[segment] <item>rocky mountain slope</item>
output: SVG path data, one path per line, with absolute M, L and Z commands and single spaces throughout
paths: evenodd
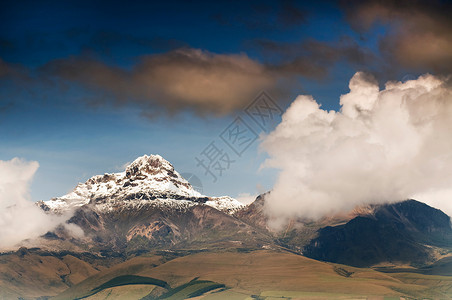
M 328 226 L 320 229 L 317 237 L 311 240 L 304 250 L 305 255 L 312 258 L 358 266 L 370 266 L 382 263 L 421 265 L 435 262 L 438 258 L 452 250 L 452 230 L 450 217 L 439 210 L 414 200 L 409 200 L 398 203 L 374 206 L 372 212 L 354 218 L 342 225 L 336 226 Z
M 377 205 L 371 205 L 357 208 L 349 213 L 327 216 L 319 220 L 299 219 L 290 220 L 282 231 L 274 232 L 268 225 L 268 217 L 264 212 L 265 198 L 262 194 L 251 204 L 235 213 L 236 217 L 253 226 L 267 231 L 274 236 L 275 243 L 298 252 L 315 259 L 363 267 L 374 266 L 379 264 L 390 265 L 401 265 L 426 266 L 452 253 L 452 229 L 450 217 L 439 210 L 415 200 L 408 200 L 391 204 Z
M 41 208 L 51 214 L 62 214 L 72 211 L 73 215 L 68 222 L 78 226 L 84 231 L 84 237 L 79 239 L 69 237 L 64 228 L 60 228 L 44 236 L 44 244 L 51 248 L 60 247 L 70 238 L 74 246 L 73 250 L 131 254 L 157 248 L 162 249 L 211 244 L 240 240 L 256 243 L 265 242 L 270 237 L 257 233 L 253 227 L 234 217 L 233 213 L 245 207 L 239 202 L 229 197 L 210 197 L 202 195 L 193 189 L 191 185 L 175 171 L 172 165 L 159 155 L 145 156 L 135 159 L 122 173 L 107 174 L 95 176 L 80 184 L 68 195 L 37 203 Z
M 375 267 L 386 272 L 416 272 L 438 275 L 452 275 L 451 265 L 452 251 L 452 230 L 449 216 L 414 199 L 391 204 L 359 207 L 350 212 L 325 217 L 319 220 L 291 219 L 282 230 L 275 231 L 269 226 L 271 219 L 265 211 L 265 194 L 261 195 L 252 203 L 246 206 L 229 197 L 208 197 L 197 192 L 173 167 L 169 162 L 157 155 L 145 156 L 137 159 L 122 172 L 95 176 L 80 184 L 69 194 L 36 204 L 49 214 L 70 215 L 67 226 L 61 226 L 41 237 L 39 241 L 27 241 L 40 247 L 0 254 L 0 298 L 10 298 L 55 295 L 67 289 L 77 291 L 88 283 L 100 285 L 106 282 L 99 280 L 89 280 L 106 270 L 115 270 L 119 266 L 135 259 L 144 260 L 152 259 L 148 263 L 154 267 L 172 260 L 169 276 L 183 270 L 182 258 L 204 253 L 212 262 L 224 256 L 239 257 L 245 261 L 260 251 L 268 251 L 270 259 L 281 257 L 290 252 L 295 258 L 304 256 L 324 261 L 359 267 Z M 326 267 L 331 268 L 329 272 L 347 280 L 360 272 L 341 266 L 334 266 L 329 263 L 321 263 Z M 185 269 L 184 282 L 201 275 L 212 281 L 211 274 L 198 274 L 196 270 L 204 270 L 210 266 L 191 265 Z M 138 274 L 136 268 L 127 267 L 120 272 L 106 273 L 118 275 Z M 252 269 L 245 269 L 253 274 L 263 266 L 261 261 L 251 261 Z M 275 269 L 270 269 L 268 275 L 272 283 L 275 276 L 284 276 L 283 273 L 272 273 Z M 74 235 L 68 230 L 72 227 L 82 230 L 84 235 Z M 438 294 L 447 293 L 450 286 L 441 284 Z M 228 280 L 216 277 L 217 282 L 230 284 Z M 376 274 L 385 278 L 394 279 L 383 274 Z M 294 274 L 301 274 L 298 269 L 293 269 Z
M 325 217 L 319 220 L 299 219 L 290 220 L 282 231 L 274 231 L 268 226 L 269 218 L 265 211 L 265 194 L 260 196 L 252 203 L 246 206 L 229 197 L 209 197 L 200 194 L 180 175 L 168 161 L 157 155 L 144 156 L 138 158 L 127 167 L 124 172 L 94 176 L 84 183 L 79 184 L 70 194 L 38 204 L 49 213 L 60 214 L 71 211 L 73 215 L 68 222 L 79 226 L 84 232 L 84 238 L 75 238 L 68 235 L 64 226 L 42 237 L 49 249 L 70 249 L 74 251 L 92 251 L 109 255 L 132 255 L 154 249 L 164 249 L 234 247 L 252 248 L 271 247 L 282 247 L 316 259 L 358 266 L 371 266 L 379 264 L 394 264 L 429 265 L 452 251 L 452 230 L 449 216 L 422 203 L 412 200 L 386 205 L 373 205 L 357 208 L 352 212 Z

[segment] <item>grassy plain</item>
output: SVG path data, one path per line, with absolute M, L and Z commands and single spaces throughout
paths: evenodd
M 383 273 L 367 268 L 359 268 L 322 262 L 284 251 L 260 250 L 247 253 L 234 251 L 206 252 L 195 253 L 166 261 L 160 256 L 137 257 L 103 271 L 75 285 L 54 299 L 74 299 L 117 276 L 127 274 L 154 278 L 167 282 L 174 291 L 169 294 L 162 289 L 160 295 L 154 294 L 145 299 L 165 298 L 170 299 L 183 299 L 190 297 L 207 300 L 228 299 L 388 299 L 404 298 L 409 299 L 429 298 L 434 299 L 452 299 L 452 276 L 427 275 L 412 273 Z M 136 290 L 136 286 L 128 286 L 131 294 L 127 297 L 127 286 L 122 286 L 121 291 L 126 299 L 139 299 L 132 295 Z M 222 290 L 221 283 L 227 288 Z

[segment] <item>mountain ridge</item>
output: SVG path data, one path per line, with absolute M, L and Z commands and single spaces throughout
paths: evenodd
M 231 213 L 244 205 L 229 196 L 209 197 L 201 194 L 192 187 L 190 183 L 181 176 L 168 161 L 159 155 L 142 155 L 128 165 L 123 172 L 115 173 L 106 173 L 102 175 L 96 175 L 90 178 L 84 183 L 80 183 L 68 194 L 45 201 L 39 201 L 38 204 L 42 209 L 59 213 L 76 209 L 82 206 L 90 204 L 96 205 L 98 209 L 110 210 L 123 204 L 143 206 L 154 200 L 163 201 L 163 206 L 172 205 L 184 207 L 201 203 L 211 206 L 217 209 Z
M 416 271 L 431 274 L 452 275 L 450 271 L 452 252 L 452 230 L 449 217 L 442 212 L 418 201 L 410 200 L 389 204 L 370 205 L 358 207 L 351 212 L 328 216 L 318 220 L 300 219 L 290 220 L 284 230 L 276 231 L 269 226 L 270 218 L 265 211 L 265 194 L 259 195 L 256 200 L 246 206 L 229 197 L 209 197 L 194 191 L 190 184 L 161 156 L 145 155 L 132 162 L 123 172 L 93 176 L 66 195 L 37 203 L 48 214 L 74 213 L 67 222 L 28 244 L 40 246 L 29 249 L 23 247 L 16 251 L 0 254 L 0 282 L 6 289 L 0 288 L 0 295 L 23 295 L 20 288 L 29 287 L 28 295 L 56 295 L 65 290 L 85 294 L 84 283 L 102 285 L 97 275 L 111 269 L 111 279 L 118 275 L 135 274 L 139 268 L 135 266 L 130 270 L 128 261 L 145 262 L 153 268 L 168 261 L 172 265 L 170 275 L 178 273 L 186 256 L 188 264 L 185 280 L 196 278 L 201 261 L 193 265 L 189 261 L 198 254 L 216 263 L 216 258 L 227 257 L 241 258 L 245 264 L 251 263 L 255 269 L 264 267 L 257 261 L 248 261 L 247 257 L 254 257 L 260 253 L 268 253 L 267 262 L 277 261 L 289 253 L 297 260 L 319 262 L 332 274 L 340 278 L 352 278 L 360 271 L 354 267 L 369 267 L 389 273 Z M 70 224 L 80 227 L 85 235 L 75 237 L 67 229 Z M 52 289 L 46 290 L 33 279 L 39 275 Z M 377 277 L 389 278 L 390 282 L 395 281 L 393 277 L 375 273 Z M 267 269 L 269 276 L 284 276 L 283 272 L 274 274 Z M 122 265 L 127 266 L 118 274 L 116 267 Z M 447 293 L 447 288 L 440 285 L 440 293 Z M 230 279 L 219 278 L 223 284 Z
M 76 248 L 84 251 L 138 253 L 152 249 L 179 249 L 183 247 L 213 247 L 235 243 L 235 247 L 244 246 L 257 249 L 263 247 L 283 247 L 312 258 L 358 266 L 369 266 L 385 262 L 396 263 L 413 263 L 419 265 L 433 263 L 438 257 L 442 257 L 442 248 L 452 250 L 452 231 L 449 217 L 440 211 L 414 200 L 409 200 L 391 204 L 370 205 L 359 207 L 348 213 L 327 216 L 319 220 L 301 219 L 291 220 L 283 231 L 276 231 L 269 227 L 270 218 L 265 211 L 265 194 L 258 196 L 256 200 L 246 206 L 229 197 L 208 197 L 197 192 L 174 168 L 170 163 L 158 155 L 144 155 L 129 164 L 123 172 L 93 176 L 84 183 L 79 184 L 71 193 L 45 202 L 41 201 L 37 204 L 49 213 L 61 213 L 72 209 L 74 213 L 67 223 L 79 226 L 85 234 L 84 239 L 73 239 L 62 226 L 42 237 L 46 245 L 76 245 Z M 394 247 L 385 247 L 383 242 L 377 242 L 384 237 L 389 244 L 400 245 L 406 254 Z M 375 249 L 368 251 L 369 244 Z

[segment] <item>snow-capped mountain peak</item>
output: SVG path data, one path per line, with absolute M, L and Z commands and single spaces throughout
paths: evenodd
M 152 190 L 156 192 L 181 195 L 189 197 L 201 197 L 202 195 L 193 189 L 189 182 L 180 175 L 169 162 L 159 155 L 145 155 L 136 159 L 127 167 L 122 175 L 125 179 L 125 184 L 137 187 L 140 189 Z
M 144 155 L 139 157 L 126 167 L 124 171 L 119 173 L 109 173 L 93 176 L 84 183 L 79 183 L 71 193 L 51 200 L 38 203 L 42 208 L 59 212 L 73 209 L 85 205 L 91 204 L 99 208 L 110 209 L 117 207 L 144 205 L 168 204 L 174 202 L 178 206 L 187 206 L 203 204 L 208 205 L 223 211 L 232 212 L 242 207 L 241 203 L 231 197 L 208 197 L 200 194 L 175 170 L 172 164 L 159 155 Z
M 127 178 L 132 178 L 143 175 L 152 175 L 154 176 L 159 174 L 166 175 L 172 177 L 179 177 L 174 174 L 175 171 L 173 166 L 169 162 L 159 155 L 144 155 L 134 160 L 131 164 L 127 166 L 125 170 L 125 174 Z

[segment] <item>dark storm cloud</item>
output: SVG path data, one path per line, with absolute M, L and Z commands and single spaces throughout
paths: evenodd
M 383 56 L 391 65 L 423 72 L 450 73 L 452 69 L 452 4 L 447 1 L 391 0 L 370 0 L 368 1 L 345 1 L 341 2 L 345 10 L 347 18 L 354 29 L 364 34 L 376 24 L 381 24 L 389 26 L 388 34 L 381 37 L 379 47 Z
M 52 61 L 40 69 L 44 77 L 52 77 L 58 81 L 69 82 L 77 84 L 93 92 L 96 97 L 90 97 L 90 103 L 96 105 L 112 100 L 116 104 L 136 103 L 143 107 L 145 115 L 153 115 L 154 108 L 163 108 L 170 113 L 186 110 L 190 110 L 200 114 L 210 113 L 222 115 L 242 108 L 262 90 L 266 90 L 282 96 L 281 91 L 297 77 L 320 79 L 328 75 L 334 64 L 340 61 L 346 61 L 356 65 L 363 66 L 372 59 L 371 55 L 359 47 L 351 40 L 344 38 L 338 42 L 330 44 L 312 40 L 295 45 L 278 43 L 266 40 L 255 42 L 270 55 L 275 55 L 279 57 L 278 61 L 270 63 L 261 62 L 250 58 L 245 54 L 218 54 L 191 48 L 182 48 L 164 53 L 143 56 L 129 69 L 107 64 L 91 57 L 76 56 Z
M 281 4 L 281 8 L 278 14 L 277 15 L 277 20 L 285 26 L 287 27 L 300 25 L 306 22 L 307 16 L 308 15 L 307 11 L 302 9 L 297 6 L 295 1 L 282 1 Z
M 114 50 L 121 53 L 131 50 L 129 49 L 147 52 L 163 52 L 190 46 L 186 42 L 176 39 L 159 36 L 144 36 L 121 32 L 113 30 L 89 30 L 88 28 L 78 27 L 51 34 L 41 33 L 28 33 L 23 39 L 7 39 L 0 37 L 0 55 L 8 55 L 20 53 L 29 53 L 29 51 L 40 52 L 51 52 L 56 50 L 66 52 L 72 47 L 71 44 L 76 44 L 76 51 L 83 52 L 89 52 L 109 56 Z
M 295 75 L 319 79 L 327 76 L 336 63 L 341 62 L 346 62 L 356 67 L 363 69 L 370 68 L 376 61 L 375 55 L 367 49 L 360 46 L 354 41 L 348 37 L 344 37 L 336 42 L 323 42 L 312 39 L 296 43 L 285 43 L 268 40 L 260 40 L 254 41 L 255 47 L 261 51 L 266 56 L 277 60 L 279 62 L 269 67 L 273 70 L 285 75 Z
M 11 73 L 11 67 L 4 61 L 0 58 L 0 78 L 5 77 Z
M 79 57 L 55 60 L 45 65 L 42 69 L 43 74 L 52 76 L 58 80 L 63 80 L 76 83 L 95 92 L 103 94 L 103 99 L 110 97 L 118 104 L 123 104 L 131 102 L 140 104 L 147 108 L 162 107 L 169 112 L 175 112 L 186 109 L 202 114 L 206 113 L 225 114 L 242 107 L 262 89 L 270 89 L 275 86 L 275 75 L 271 74 L 265 66 L 244 54 L 232 55 L 215 54 L 210 52 L 193 49 L 181 49 L 165 53 L 145 56 L 129 70 L 115 66 L 110 66 L 94 59 Z
M 61 87 L 62 92 L 67 91 L 67 84 L 75 84 L 90 92 L 84 97 L 93 107 L 109 103 L 118 105 L 137 104 L 143 109 L 143 114 L 151 116 L 162 107 L 166 112 L 171 113 L 187 110 L 202 114 L 210 114 L 223 115 L 241 109 L 262 90 L 266 90 L 275 95 L 284 98 L 284 90 L 294 83 L 293 79 L 300 76 L 305 78 L 318 79 L 327 75 L 333 64 L 343 59 L 363 63 L 367 60 L 367 54 L 360 52 L 352 42 L 344 39 L 336 45 L 318 42 L 314 40 L 301 44 L 301 51 L 295 51 L 299 46 L 290 44 L 285 45 L 266 40 L 257 42 L 262 49 L 280 57 L 278 61 L 270 63 L 253 59 L 244 54 L 218 54 L 207 51 L 190 48 L 183 48 L 158 54 L 145 55 L 135 59 L 135 64 L 128 68 L 105 63 L 97 55 L 82 55 L 52 60 L 36 70 L 17 65 L 12 65 L 0 60 L 0 76 L 11 78 L 21 86 L 30 86 L 43 85 Z M 113 35 L 109 40 L 114 44 L 117 40 L 117 36 Z
M 184 47 L 188 47 L 187 43 L 176 39 L 166 38 L 157 36 L 155 37 L 143 37 L 130 34 L 121 33 L 116 31 L 109 31 L 103 30 L 90 34 L 84 33 L 89 36 L 87 40 L 82 47 L 88 49 L 94 49 L 103 54 L 109 54 L 114 47 L 135 46 L 142 47 L 158 51 L 168 51 Z M 67 35 L 72 36 L 77 35 L 82 36 L 83 32 L 74 29 L 66 33 Z
M 8 62 L 4 60 L 0 57 L 0 79 L 6 79 L 21 80 L 25 81 L 30 78 L 29 77 L 29 70 L 28 70 L 23 66 L 19 64 L 13 64 Z
M 385 79 L 391 76 L 389 71 L 410 70 L 449 73 L 452 68 L 452 37 L 449 33 L 452 28 L 451 5 L 444 2 L 434 2 L 430 5 L 421 1 L 370 1 L 328 1 L 329 5 L 339 3 L 352 27 L 363 35 L 364 40 L 357 40 L 355 33 L 349 31 L 350 36 L 338 35 L 328 41 L 315 40 L 316 35 L 306 36 L 299 35 L 287 42 L 266 39 L 260 33 L 242 41 L 244 45 L 251 46 L 251 53 L 260 55 L 249 57 L 246 53 L 230 54 L 221 54 L 191 48 L 183 41 L 155 36 L 142 37 L 132 32 L 120 32 L 114 29 L 93 31 L 82 27 L 63 31 L 54 36 L 39 35 L 35 37 L 43 43 L 32 42 L 20 44 L 24 52 L 32 52 L 39 48 L 54 49 L 57 45 L 45 41 L 53 39 L 77 45 L 74 49 L 63 54 L 84 53 L 80 55 L 57 59 L 55 54 L 44 55 L 35 65 L 45 64 L 37 73 L 35 69 L 10 64 L 0 59 L 0 77 L 25 79 L 48 83 L 50 77 L 59 87 L 67 83 L 76 84 L 90 91 L 86 97 L 96 106 L 108 101 L 121 105 L 131 103 L 140 105 L 147 116 L 161 108 L 171 113 L 183 110 L 190 110 L 200 114 L 226 114 L 241 108 L 261 90 L 280 91 L 295 83 L 297 78 L 324 79 L 334 70 L 345 67 L 386 75 Z M 244 10 L 225 10 L 215 16 L 220 24 L 264 31 L 273 31 L 273 39 L 275 31 L 298 28 L 319 12 L 297 1 L 283 1 L 275 3 L 248 2 Z M 373 25 L 378 23 L 387 25 L 387 33 L 381 36 L 378 49 L 366 42 L 365 35 L 372 32 Z M 111 64 L 111 57 L 120 59 Z M 149 55 L 137 56 L 143 53 L 154 53 Z M 229 8 L 224 2 L 222 8 Z
M 231 13 L 216 13 L 211 17 L 221 25 L 230 26 L 242 25 L 251 30 L 263 30 L 267 31 L 278 30 L 284 30 L 304 24 L 307 20 L 308 11 L 300 6 L 296 1 L 287 0 L 285 1 L 281 1 L 270 4 L 259 1 L 253 1 L 249 2 L 250 6 Z
M 14 71 L 12 66 L 5 62 L 0 58 L 0 80 L 4 79 L 5 78 L 9 78 L 13 73 L 14 75 Z M 1 116 L 6 113 L 13 107 L 13 103 L 12 102 L 8 102 L 8 100 L 0 98 L 0 116 Z M 0 117 L 0 122 L 2 121 Z
M 13 50 L 15 47 L 14 43 L 9 39 L 3 38 L 4 37 L 0 37 L 0 50 L 2 51 L 9 50 Z

